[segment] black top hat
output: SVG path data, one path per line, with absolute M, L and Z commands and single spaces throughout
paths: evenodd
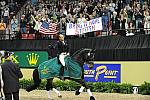
M 9 57 L 15 53 L 9 51 L 5 51 L 4 53 L 4 57 L 5 59 Z

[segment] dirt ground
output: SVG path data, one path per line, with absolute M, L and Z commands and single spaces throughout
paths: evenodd
M 94 96 L 96 100 L 150 100 L 150 95 L 146 95 L 134 94 L 125 94 L 109 93 L 93 93 Z M 24 90 L 21 89 L 20 92 L 20 100 L 48 100 L 47 97 L 47 91 L 45 90 L 35 90 L 31 92 L 29 92 L 29 93 Z M 78 96 L 74 95 L 75 92 L 73 91 L 61 91 L 62 96 L 63 96 L 62 98 L 58 98 L 56 93 L 52 92 L 52 96 L 54 100 L 90 100 L 89 97 L 89 95 L 85 92 L 84 92 Z

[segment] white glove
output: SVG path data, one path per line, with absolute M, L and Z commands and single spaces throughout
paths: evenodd
M 67 53 L 68 57 L 70 54 L 71 53 Z

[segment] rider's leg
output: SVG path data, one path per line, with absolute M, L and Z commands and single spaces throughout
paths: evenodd
M 67 55 L 60 54 L 59 57 L 60 63 L 61 61 L 62 66 L 65 66 L 65 62 L 64 59 L 66 56 Z
M 60 74 L 61 80 L 63 78 L 64 74 L 64 66 L 61 66 L 60 70 Z
M 60 77 L 63 81 L 64 80 L 64 76 L 63 78 L 64 74 L 64 71 L 65 63 L 64 59 L 66 55 L 60 54 L 59 56 L 59 60 L 62 66 L 61 65 L 60 72 Z

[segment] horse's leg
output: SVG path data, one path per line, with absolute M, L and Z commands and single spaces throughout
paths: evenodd
M 39 78 L 39 74 L 37 69 L 36 68 L 33 72 L 33 78 L 34 84 L 31 85 L 26 87 L 26 91 L 30 92 L 31 91 L 37 88 L 41 82 L 41 79 Z
M 46 89 L 48 94 L 48 99 L 49 99 L 53 100 L 51 96 L 51 91 L 53 87 L 52 84 L 53 78 L 49 79 L 47 79 Z
M 89 87 L 83 79 L 79 80 L 76 80 L 72 79 L 75 81 L 81 84 L 82 86 L 80 89 L 76 90 L 76 91 L 75 95 L 79 95 L 82 91 L 83 93 L 84 87 L 87 89 L 87 92 L 90 96 L 90 100 L 95 100 L 94 96 L 93 96 L 92 92 L 91 92 Z
M 57 92 L 58 97 L 61 98 L 62 98 L 62 95 L 61 94 L 57 89 L 53 88 L 53 90 L 56 94 Z
M 54 88 L 53 87 L 53 83 L 52 85 L 53 79 L 52 77 L 51 79 L 47 79 L 46 89 L 48 93 L 48 98 L 52 100 L 53 100 L 51 96 L 51 92 L 52 90 L 57 93 L 59 98 L 63 97 L 62 96 L 58 90 Z

